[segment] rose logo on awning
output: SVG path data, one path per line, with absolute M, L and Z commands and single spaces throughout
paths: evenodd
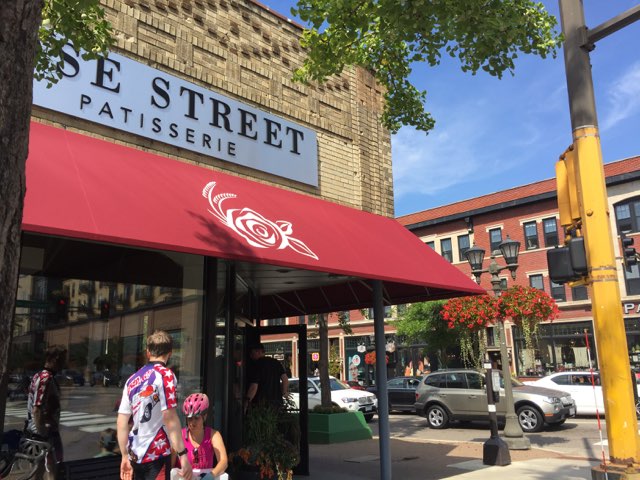
M 249 245 L 259 248 L 274 248 L 281 250 L 289 247 L 298 253 L 318 260 L 318 256 L 300 240 L 291 236 L 293 229 L 291 222 L 282 220 L 272 221 L 250 208 L 237 209 L 232 208 L 225 210 L 221 206 L 225 200 L 238 197 L 231 193 L 219 193 L 213 197 L 213 192 L 217 182 L 211 181 L 203 188 L 202 195 L 207 198 L 212 209 L 208 211 L 223 224 L 245 239 Z

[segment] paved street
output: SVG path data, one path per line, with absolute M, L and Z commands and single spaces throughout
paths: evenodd
M 422 479 L 439 479 L 463 475 L 467 476 L 474 472 L 480 475 L 486 467 L 482 463 L 483 444 L 489 437 L 488 423 L 476 422 L 454 424 L 452 428 L 437 430 L 429 429 L 424 418 L 408 413 L 392 413 L 390 417 L 391 449 L 394 478 L 414 478 L 418 470 Z M 554 478 L 589 478 L 589 466 L 601 462 L 602 450 L 596 418 L 571 418 L 562 426 L 527 435 L 533 448 L 524 452 L 511 451 L 511 457 L 515 468 L 522 462 L 532 469 L 534 463 L 547 461 L 567 462 L 567 472 L 561 466 L 562 474 Z M 112 409 L 120 395 L 120 388 L 86 387 L 63 387 L 62 431 L 66 446 L 65 456 L 69 460 L 95 454 L 98 450 L 98 432 L 108 427 L 115 427 L 115 414 Z M 378 417 L 370 423 L 375 439 L 331 445 L 310 445 L 311 480 L 323 477 L 322 472 L 332 472 L 333 480 L 341 480 L 334 473 L 338 472 L 351 480 L 379 478 Z M 7 428 L 22 428 L 26 407 L 25 399 L 7 402 Z M 608 460 L 605 429 L 603 433 L 605 456 Z
M 497 466 L 492 467 L 483 464 L 483 444 L 489 437 L 488 423 L 470 423 L 443 430 L 433 430 L 426 427 L 426 420 L 413 414 L 390 414 L 391 437 L 390 442 L 392 479 L 450 480 L 484 480 L 490 478 L 495 480 L 534 479 L 591 480 L 591 467 L 599 465 L 602 454 L 596 418 L 569 419 L 563 426 L 527 436 L 531 441 L 532 449 L 524 451 L 510 451 L 511 464 L 503 467 Z M 297 476 L 297 480 L 317 480 L 329 478 L 333 480 L 371 480 L 380 478 L 379 444 L 377 436 L 377 418 L 370 425 L 375 435 L 374 439 L 340 444 L 310 446 L 310 477 Z
M 121 388 L 111 387 L 107 388 L 99 386 L 91 387 L 86 385 L 80 386 L 61 387 L 62 395 L 61 431 L 65 444 L 65 459 L 70 460 L 84 458 L 95 455 L 99 451 L 98 442 L 100 432 L 107 428 L 116 428 L 116 414 L 113 409 L 122 392 Z M 22 429 L 26 415 L 26 399 L 7 401 L 6 408 L 5 429 Z
M 527 434 L 532 446 L 536 448 L 550 450 L 564 455 L 596 459 L 602 458 L 600 438 L 595 417 L 579 417 L 567 420 L 564 425 L 554 428 L 547 428 L 540 433 L 532 434 Z M 405 440 L 437 442 L 445 443 L 474 442 L 484 443 L 489 437 L 489 428 L 488 423 L 476 422 L 470 422 L 463 425 L 458 424 L 451 428 L 440 430 L 435 430 L 428 428 L 425 418 L 413 414 L 405 413 L 391 413 L 390 418 L 390 425 L 391 437 Z M 605 457 L 608 456 L 606 436 L 606 425 L 604 419 L 601 423 L 603 429 L 602 434 L 604 441 Z M 377 416 L 370 425 L 373 432 L 377 436 L 378 423 Z

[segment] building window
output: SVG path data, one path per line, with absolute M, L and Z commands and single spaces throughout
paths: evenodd
M 544 275 L 539 274 L 537 275 L 531 275 L 529 278 L 529 282 L 531 287 L 544 291 L 543 276 Z
M 517 373 L 522 376 L 539 376 L 561 370 L 583 370 L 593 366 L 593 362 L 597 363 L 597 354 L 593 336 L 593 328 L 592 322 L 576 322 L 541 324 L 538 328 L 536 348 L 526 348 L 524 331 L 519 327 L 513 326 L 513 332 L 515 357 Z M 587 350 L 585 334 L 587 330 L 588 340 L 591 346 L 591 364 Z
M 625 278 L 626 291 L 627 295 L 640 295 L 640 271 L 638 265 L 631 265 L 630 271 L 623 269 L 624 274 Z
M 426 245 L 432 249 L 435 250 L 435 242 L 433 241 L 428 241 L 424 243 L 426 244 Z
M 615 212 L 617 227 L 619 232 L 640 232 L 640 199 L 632 199 L 615 205 Z
M 566 300 L 566 292 L 565 288 L 563 284 L 557 284 L 552 281 L 551 282 L 551 294 L 552 298 L 558 302 L 565 302 Z
M 22 236 L 21 256 L 26 265 L 32 265 L 40 258 L 56 258 L 64 268 L 45 262 L 36 273 L 21 269 L 17 295 L 28 307 L 16 306 L 11 343 L 6 366 L 8 378 L 14 379 L 8 391 L 16 406 L 2 411 L 5 430 L 22 427 L 27 400 L 22 382 L 29 382 L 32 374 L 42 368 L 45 362 L 44 349 L 51 345 L 62 346 L 67 350 L 65 375 L 55 378 L 63 390 L 64 408 L 72 411 L 77 421 L 67 423 L 63 415 L 62 425 L 65 429 L 62 438 L 65 461 L 89 459 L 100 452 L 95 438 L 98 432 L 115 425 L 114 415 L 105 415 L 104 403 L 113 404 L 111 392 L 147 361 L 144 354 L 147 335 L 157 329 L 165 330 L 173 341 L 172 370 L 180 372 L 177 388 L 183 398 L 193 393 L 205 391 L 203 365 L 207 362 L 214 371 L 225 372 L 227 358 L 234 358 L 226 350 L 225 337 L 216 332 L 216 341 L 207 357 L 204 321 L 205 292 L 202 288 L 206 274 L 204 257 L 168 251 L 154 251 L 29 234 L 25 232 Z M 88 270 L 94 276 L 93 285 L 100 285 L 100 291 L 88 295 L 86 311 L 61 309 L 54 301 L 73 285 L 88 285 L 85 280 Z M 225 306 L 219 306 L 215 330 L 225 331 Z M 216 375 L 211 386 L 211 392 L 224 391 L 226 379 Z M 170 303 L 165 302 L 159 293 L 161 288 L 178 292 Z M 212 295 L 225 295 L 230 287 L 224 284 L 211 291 Z M 62 312 L 75 316 L 76 320 L 62 323 L 57 320 Z M 219 261 L 217 278 L 228 278 L 224 263 Z M 132 300 L 136 294 L 140 298 L 152 297 L 144 304 Z M 108 322 L 101 318 L 101 305 L 110 316 Z M 90 389 L 88 385 L 100 385 L 106 389 Z M 222 396 L 210 399 L 222 405 Z M 74 478 L 96 478 L 91 476 L 77 474 Z M 123 262 L 102 259 L 128 259 Z M 148 284 L 148 278 L 153 280 L 153 286 Z M 242 420 L 231 417 L 230 422 Z
M 499 250 L 499 246 L 502 242 L 502 229 L 500 228 L 489 229 L 490 245 L 490 249 L 492 254 L 494 250 Z
M 588 294 L 586 286 L 579 286 L 575 287 L 572 287 L 572 300 L 574 301 L 587 300 L 588 298 Z
M 528 222 L 524 223 L 524 233 L 526 248 L 527 250 L 531 249 L 535 249 L 539 248 L 538 235 L 537 228 L 537 224 L 534 220 L 533 222 Z
M 559 243 L 558 233 L 557 226 L 557 221 L 555 217 L 551 218 L 543 219 L 543 227 L 545 246 L 548 247 L 556 247 Z
M 452 244 L 451 239 L 447 238 L 448 239 L 442 239 L 440 243 L 442 257 L 446 259 L 450 264 L 453 260 L 452 253 Z
M 458 236 L 459 261 L 462 262 L 466 260 L 465 256 L 465 252 L 470 248 L 470 244 L 469 235 L 465 234 L 466 235 L 462 235 Z
M 488 327 L 486 328 L 487 346 L 490 347 L 495 347 L 500 345 L 499 338 L 499 332 L 497 328 L 493 327 Z
M 267 320 L 266 324 L 269 326 L 278 326 L 285 325 L 286 323 L 285 318 L 274 318 L 276 319 L 271 319 Z

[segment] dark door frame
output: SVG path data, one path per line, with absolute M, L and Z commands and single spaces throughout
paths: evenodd
M 299 414 L 300 434 L 300 462 L 294 470 L 295 475 L 309 475 L 309 452 L 308 429 L 308 398 L 306 388 L 302 387 L 307 385 L 307 324 L 299 324 L 295 325 L 265 326 L 257 326 L 255 334 L 259 337 L 263 335 L 290 334 L 298 334 L 298 343 L 297 362 L 298 366 L 300 391 L 299 396 L 299 402 L 300 410 Z

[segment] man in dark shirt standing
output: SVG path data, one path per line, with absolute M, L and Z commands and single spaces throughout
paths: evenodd
M 245 412 L 249 404 L 253 404 L 266 403 L 280 409 L 283 404 L 283 397 L 288 396 L 288 378 L 282 364 L 274 358 L 265 356 L 264 345 L 260 343 L 251 347 L 250 354 L 250 358 L 253 360 L 252 367 L 248 374 L 248 381 L 249 385 L 245 401 Z

